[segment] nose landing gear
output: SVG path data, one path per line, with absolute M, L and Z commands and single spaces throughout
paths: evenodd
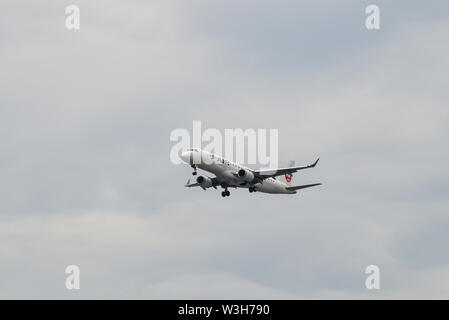
M 192 175 L 197 175 L 197 170 L 196 172 L 197 169 L 195 165 L 190 166 L 192 167 L 194 171 L 193 170 Z
M 226 189 L 224 189 L 226 190 L 221 193 L 222 197 L 230 196 L 230 192 Z

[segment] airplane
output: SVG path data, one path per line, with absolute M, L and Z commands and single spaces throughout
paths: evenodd
M 190 148 L 180 154 L 182 160 L 193 168 L 193 175 L 197 175 L 197 168 L 207 171 L 215 175 L 215 177 L 204 176 L 202 175 L 198 176 L 195 183 L 190 183 L 190 178 L 184 187 L 200 187 L 204 190 L 212 187 L 216 190 L 219 185 L 225 190 L 220 194 L 224 197 L 230 196 L 229 188 L 248 188 L 250 193 L 256 192 L 260 192 L 272 194 L 296 194 L 298 190 L 320 185 L 321 183 L 310 184 L 295 186 L 291 186 L 292 174 L 299 170 L 311 168 L 315 167 L 319 160 L 319 158 L 312 164 L 301 166 L 294 166 L 294 161 L 290 162 L 290 167 L 266 170 L 253 170 L 244 166 L 225 159 L 222 157 L 197 148 Z M 194 159 L 207 159 L 207 161 L 194 161 Z

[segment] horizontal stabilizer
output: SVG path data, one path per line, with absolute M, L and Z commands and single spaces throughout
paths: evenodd
M 303 185 L 297 186 L 287 187 L 286 189 L 290 191 L 291 191 L 307 188 L 319 185 L 322 185 L 322 183 L 316 183 L 314 184 Z

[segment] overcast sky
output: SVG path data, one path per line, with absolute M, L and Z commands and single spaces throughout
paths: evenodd
M 449 3 L 445 1 L 212 1 L 208 0 L 176 1 L 31 1 L 3 0 L 0 5 L 0 233 L 0 298 L 369 298 L 449 298 L 449 89 Z M 293 184 L 320 182 L 324 185 L 292 195 L 249 194 L 247 190 L 231 190 L 231 196 L 223 199 L 218 191 L 182 187 L 191 174 L 189 166 L 174 166 L 170 161 L 170 132 L 177 128 L 192 129 L 192 120 L 201 120 L 204 128 L 279 129 L 279 164 L 284 165 L 291 159 L 302 165 L 322 157 L 317 168 L 294 175 Z M 65 28 L 65 6 L 76 3 L 81 11 L 81 30 L 72 32 Z M 65 289 L 65 266 L 72 264 L 81 267 L 81 290 Z M 370 31 L 365 28 L 365 6 L 375 4 L 380 7 L 381 30 Z M 372 264 L 380 266 L 381 290 L 365 289 L 365 267 Z

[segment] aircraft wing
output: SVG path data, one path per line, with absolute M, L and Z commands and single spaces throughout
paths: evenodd
M 184 186 L 187 187 L 193 187 L 200 186 L 200 184 L 198 183 L 190 183 L 190 179 L 188 179 L 188 180 Z
M 271 177 L 273 177 L 287 174 L 291 174 L 298 171 L 299 170 L 311 168 L 315 167 L 319 160 L 319 158 L 312 164 L 311 164 L 303 166 L 295 166 L 291 167 L 274 169 L 266 170 L 258 170 L 254 171 L 255 176 L 264 179 Z
M 212 187 L 216 188 L 218 185 L 222 185 L 222 184 L 216 177 L 210 178 L 212 177 L 208 177 L 212 180 Z M 190 183 L 190 179 L 188 179 L 187 183 L 183 186 L 188 187 L 194 187 L 201 186 L 200 184 L 196 182 L 194 183 Z M 206 190 L 205 188 L 202 189 Z

